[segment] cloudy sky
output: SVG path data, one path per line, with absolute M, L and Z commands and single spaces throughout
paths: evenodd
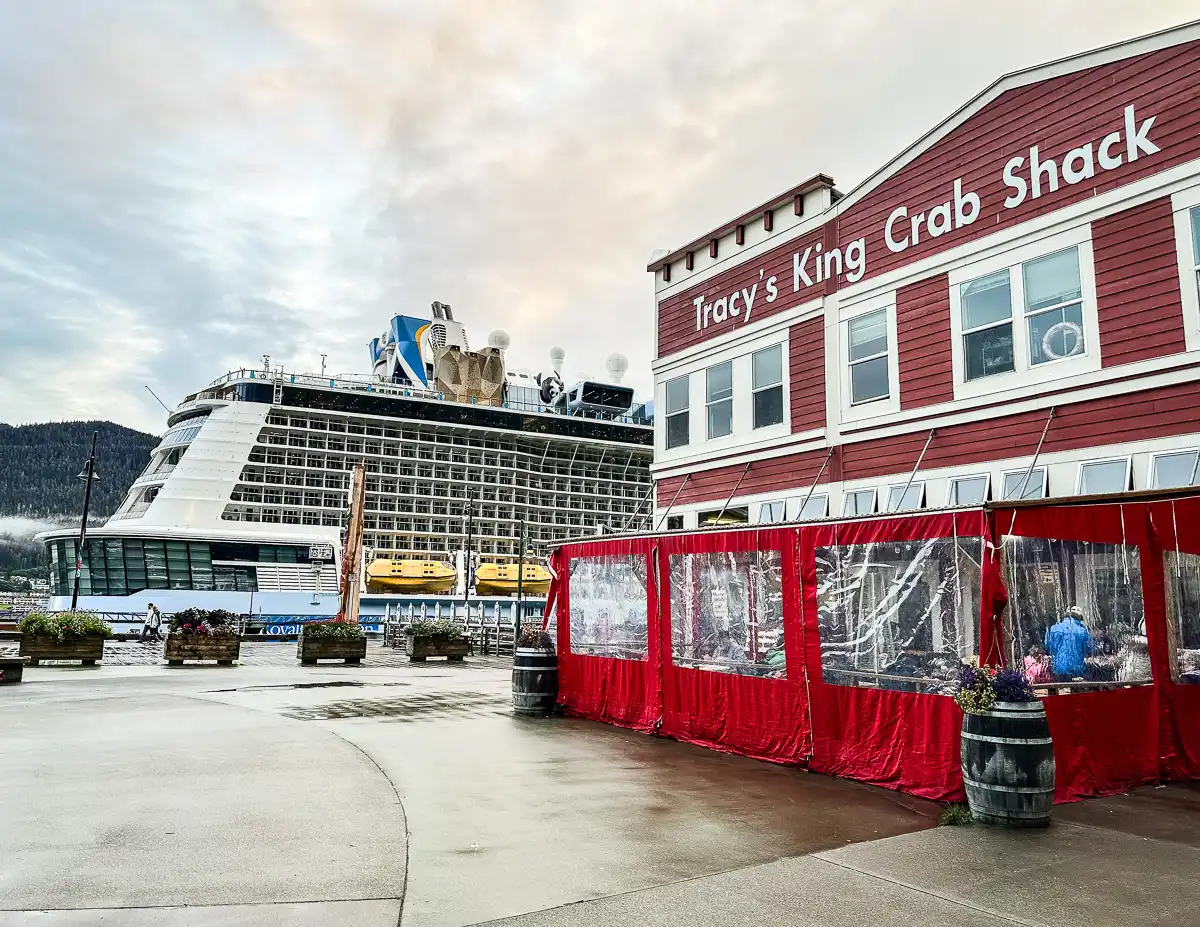
M 148 384 L 170 405 L 228 369 L 255 364 L 264 352 L 289 369 L 315 370 L 324 351 L 333 371 L 366 372 L 366 343 L 394 313 L 423 314 L 434 299 L 451 303 L 478 345 L 495 326 L 511 331 L 513 365 L 542 369 L 551 344 L 566 347 L 568 372 L 601 373 L 607 353 L 619 349 L 631 357 L 631 382 L 649 388 L 653 285 L 644 268 L 653 249 L 679 245 L 820 170 L 848 189 L 1004 72 L 1179 23 L 1195 13 L 1191 0 L 1012 0 L 966 3 L 955 0 L 677 0 L 451 2 L 447 0 L 0 0 L 0 422 L 104 418 L 156 432 L 165 415 L 143 387 Z

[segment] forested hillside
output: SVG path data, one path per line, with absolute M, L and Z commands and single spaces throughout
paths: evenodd
M 159 442 L 157 437 L 109 422 L 62 422 L 15 426 L 0 423 L 0 516 L 22 516 L 27 518 L 50 519 L 61 516 L 78 516 L 82 511 L 84 483 L 76 477 L 84 469 L 93 432 L 98 430 L 97 471 L 101 478 L 94 486 L 90 509 L 94 517 L 108 516 L 119 506 L 128 488 L 146 466 L 150 451 Z

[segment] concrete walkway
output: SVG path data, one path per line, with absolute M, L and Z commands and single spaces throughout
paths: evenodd
M 508 709 L 508 665 L 494 658 L 410 666 L 372 648 L 366 666 L 300 668 L 289 644 L 247 645 L 241 666 L 166 668 L 139 654 L 94 668 L 40 667 L 26 671 L 26 683 L 0 691 L 0 925 L 342 925 L 595 924 L 898 924 L 1176 924 L 1190 922 L 1200 899 L 1200 790 L 1179 787 L 1062 808 L 1048 833 L 1016 834 L 979 827 L 932 829 L 939 807 L 889 792 L 572 719 L 517 720 Z

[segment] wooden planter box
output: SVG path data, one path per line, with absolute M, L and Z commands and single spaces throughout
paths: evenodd
M 469 639 L 464 636 L 455 637 L 443 636 L 418 638 L 412 635 L 406 635 L 406 652 L 411 662 L 424 662 L 428 657 L 435 656 L 446 657 L 448 661 L 462 661 L 468 653 Z
M 197 661 L 214 660 L 220 665 L 230 665 L 240 657 L 240 636 L 234 635 L 206 636 L 169 633 L 166 639 L 164 650 L 164 657 L 170 666 L 180 666 L 186 661 Z
M 19 657 L 0 657 L 0 685 L 7 684 L 16 684 L 22 682 L 23 669 L 27 658 Z
M 366 636 L 356 639 L 334 638 L 336 637 L 310 639 L 301 633 L 297 649 L 297 657 L 303 665 L 314 665 L 320 660 L 343 660 L 348 664 L 358 664 L 366 657 Z
M 41 661 L 81 661 L 83 665 L 93 665 L 103 658 L 104 637 L 100 635 L 89 635 L 82 637 L 69 637 L 61 643 L 51 636 L 23 634 L 21 640 L 19 655 L 28 658 L 28 665 L 35 666 Z

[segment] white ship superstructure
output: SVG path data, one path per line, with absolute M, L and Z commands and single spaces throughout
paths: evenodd
M 340 552 L 351 468 L 361 460 L 367 471 L 364 541 L 368 561 L 373 554 L 441 560 L 462 569 L 468 531 L 476 562 L 517 561 L 521 521 L 532 549 L 601 529 L 649 528 L 652 421 L 619 381 L 623 358 L 610 359 L 610 382 L 581 381 L 567 390 L 561 378 L 562 351 L 552 352 L 552 371 L 539 375 L 506 371 L 507 336 L 494 332 L 490 347 L 473 353 L 447 307 L 435 303 L 432 321 L 397 316 L 384 336 L 371 343 L 372 374 L 362 376 L 293 375 L 264 365 L 228 373 L 182 401 L 168 416 L 168 429 L 119 509 L 103 527 L 89 530 L 81 577 L 81 605 L 109 612 L 142 612 L 149 601 L 172 611 L 189 603 L 279 618 L 331 613 L 336 607 L 337 561 L 315 569 L 309 548 L 326 544 Z M 54 606 L 68 605 L 75 564 L 75 537 L 65 529 L 42 536 L 51 552 Z

